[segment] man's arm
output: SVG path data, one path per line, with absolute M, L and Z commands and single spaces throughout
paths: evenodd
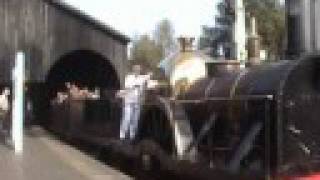
M 146 75 L 146 80 L 150 80 L 153 74 L 154 73 L 150 72 Z
M 144 78 L 145 82 L 145 85 L 146 89 L 152 89 L 156 88 L 157 84 L 157 81 L 156 80 L 152 80 L 151 77 L 154 75 L 152 74 L 154 73 L 150 72 L 146 75 L 145 76 L 145 80 Z
M 124 98 L 128 92 L 128 90 L 132 89 L 133 84 L 132 79 L 130 75 L 127 75 L 125 78 L 125 82 L 124 89 L 120 90 L 116 93 L 116 96 L 120 98 Z
M 123 98 L 125 94 L 125 90 L 119 90 L 118 92 L 117 90 L 116 97 L 121 98 Z

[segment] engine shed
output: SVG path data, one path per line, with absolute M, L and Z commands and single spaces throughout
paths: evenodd
M 65 82 L 71 81 L 93 87 L 98 87 L 102 89 L 119 89 L 123 82 L 126 70 L 127 52 L 127 45 L 130 39 L 118 31 L 108 26 L 72 7 L 60 1 L 50 0 L 1 0 L 0 5 L 0 81 L 1 86 L 10 86 L 11 80 L 11 71 L 14 65 L 15 52 L 22 51 L 26 54 L 26 76 L 25 78 L 29 94 L 36 106 L 43 107 L 44 100 L 48 94 L 53 93 Z M 40 112 L 42 108 L 38 108 Z

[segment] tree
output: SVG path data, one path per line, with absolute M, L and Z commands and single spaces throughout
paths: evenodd
M 174 30 L 172 25 L 170 21 L 166 19 L 164 19 L 157 24 L 154 31 L 154 38 L 152 38 L 148 35 L 145 34 L 135 38 L 133 41 L 131 52 L 131 62 L 141 64 L 145 69 L 154 71 L 155 72 L 157 71 L 160 61 L 175 47 L 174 34 Z
M 283 7 L 278 7 L 276 1 L 265 0 L 261 1 L 253 0 L 245 0 L 246 11 L 249 13 L 249 16 L 255 16 L 257 20 L 258 28 L 258 32 L 261 37 L 262 42 L 262 46 L 269 52 L 269 57 L 274 57 L 276 60 L 283 52 L 283 43 L 285 35 L 285 11 Z
M 234 16 L 234 12 L 231 7 L 229 1 L 222 1 L 217 4 L 218 14 L 215 18 L 216 23 L 215 27 L 203 26 L 202 30 L 202 34 L 200 38 L 199 45 L 200 49 L 202 50 L 206 50 L 208 55 L 215 58 L 223 56 L 224 58 L 231 59 L 233 55 L 232 50 L 233 49 L 232 44 L 233 30 Z M 223 54 L 218 50 L 222 47 L 223 49 Z
M 131 51 L 131 59 L 133 63 L 141 64 L 144 68 L 145 69 L 154 71 L 158 66 L 159 61 L 162 59 L 162 48 L 158 45 L 156 44 L 155 40 L 151 39 L 149 35 L 143 35 L 133 42 L 133 45 Z
M 155 40 L 157 45 L 162 49 L 163 53 L 163 57 L 167 56 L 170 51 L 175 48 L 175 43 L 176 45 L 174 38 L 174 29 L 171 22 L 167 19 L 163 19 L 165 20 L 160 21 L 156 27 L 154 34 Z

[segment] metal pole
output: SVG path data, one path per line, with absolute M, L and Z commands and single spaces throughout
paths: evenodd
M 240 61 L 241 65 L 241 69 L 245 67 L 245 61 L 246 47 L 245 49 L 246 43 L 246 37 L 245 18 L 245 8 L 243 2 L 243 0 L 235 0 L 235 14 L 234 31 L 235 49 L 235 54 L 236 60 Z
M 24 87 L 25 59 L 25 55 L 23 52 L 19 52 L 16 54 L 15 61 L 15 66 L 13 70 L 13 92 L 12 113 L 12 139 L 14 147 L 14 150 L 16 154 L 21 154 L 23 151 L 23 131 L 24 109 Z
M 271 179 L 271 120 L 270 111 L 271 101 L 269 100 L 265 100 L 265 110 L 264 114 L 265 118 L 265 138 L 265 158 L 265 179 L 267 180 Z

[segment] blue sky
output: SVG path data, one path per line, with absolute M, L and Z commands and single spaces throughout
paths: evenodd
M 67 3 L 83 11 L 87 14 L 92 16 L 99 20 L 132 37 L 136 35 L 147 33 L 152 33 L 156 25 L 161 19 L 168 18 L 174 25 L 176 36 L 184 35 L 195 36 L 199 36 L 201 29 L 201 25 L 213 25 L 214 21 L 215 7 L 215 3 L 219 0 L 63 0 Z

